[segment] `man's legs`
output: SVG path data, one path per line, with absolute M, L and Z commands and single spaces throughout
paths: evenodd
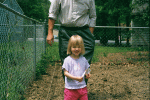
M 94 53 L 95 41 L 93 34 L 90 32 L 89 28 L 83 30 L 79 30 L 80 35 L 79 33 L 79 35 L 83 38 L 85 48 L 85 52 L 84 56 L 87 60 L 90 65 L 91 63 L 91 61 Z M 86 85 L 88 80 L 88 79 L 85 78 L 85 79 Z
M 68 36 L 68 34 L 66 30 L 61 27 L 60 26 L 59 35 L 59 53 L 61 61 L 62 65 L 64 61 L 64 60 L 67 56 L 67 50 L 68 42 L 70 38 L 70 36 Z M 62 75 L 65 82 L 65 77 L 64 72 L 62 69 Z
M 59 53 L 62 64 L 63 64 L 64 60 L 67 56 L 67 50 L 68 42 L 71 36 L 74 35 L 79 35 L 83 38 L 85 49 L 85 54 L 83 55 L 88 61 L 90 65 L 91 63 L 92 57 L 93 57 L 95 42 L 94 37 L 90 31 L 89 28 L 82 28 L 84 29 L 80 28 L 68 28 L 60 27 L 59 34 Z M 62 70 L 63 78 L 65 77 L 63 73 L 63 72 Z M 86 82 L 87 84 L 87 80 L 85 80 Z

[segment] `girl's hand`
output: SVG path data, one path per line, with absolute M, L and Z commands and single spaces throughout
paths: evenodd
M 78 76 L 77 81 L 82 82 L 83 81 L 83 77 L 79 77 Z
M 84 78 L 89 79 L 91 76 L 90 72 L 89 74 L 84 75 L 87 76 Z

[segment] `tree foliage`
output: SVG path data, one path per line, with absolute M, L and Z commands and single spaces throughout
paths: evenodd
M 121 23 L 126 23 L 126 19 L 127 15 L 129 18 L 129 22 L 130 22 L 132 18 L 133 19 L 137 17 L 138 15 L 142 15 L 138 18 L 140 18 L 140 20 L 145 20 L 145 24 L 146 22 L 148 26 L 148 24 L 149 14 L 148 15 L 149 7 L 149 6 L 144 7 L 146 3 L 149 5 L 149 0 L 95 0 L 97 15 L 97 25 L 107 25 L 111 26 L 115 25 L 115 21 L 120 19 Z M 136 17 L 132 17 L 133 13 L 132 12 L 133 9 L 137 9 Z M 140 11 L 142 8 L 142 12 Z
M 148 26 L 149 24 L 149 15 L 148 11 L 149 7 L 142 7 L 145 9 L 142 9 L 142 14 L 139 8 L 146 3 L 150 0 L 95 0 L 97 15 L 97 22 L 96 22 L 98 26 L 118 26 L 119 22 L 120 23 L 126 24 L 126 26 L 130 26 L 131 19 L 132 20 L 140 22 L 138 23 L 143 23 L 142 26 Z M 96 37 L 102 37 L 100 38 L 104 41 L 110 39 L 115 39 L 116 46 L 117 45 L 119 44 L 118 35 L 118 29 L 109 31 L 111 29 L 103 29 L 98 32 L 98 30 L 94 31 L 96 32 Z M 127 41 L 127 45 L 129 45 L 129 39 L 131 35 L 127 33 L 129 33 L 129 28 L 127 31 L 126 29 Z M 133 9 L 139 9 L 138 13 L 134 14 L 133 13 Z M 104 44 L 106 43 L 101 43 Z M 132 2 L 134 1 L 134 3 Z
M 150 19 L 149 15 L 150 17 L 149 13 L 150 15 L 149 8 L 149 0 L 134 0 L 132 6 L 132 8 L 134 12 L 132 14 L 132 19 L 135 21 L 137 21 L 142 24 L 140 25 L 143 26 L 144 28 L 144 26 L 148 27 L 149 25 L 149 17 Z
M 16 0 L 19 5 L 22 9 L 24 13 L 24 15 L 29 16 L 27 17 L 33 18 L 39 21 L 43 21 L 48 18 L 48 12 L 50 5 L 50 1 L 48 0 Z M 2 3 L 6 0 L 0 0 L 1 4 Z
M 124 23 L 130 23 L 131 19 L 130 20 L 131 9 L 130 5 L 132 1 L 133 0 L 98 0 L 94 1 L 96 2 L 97 18 L 98 18 L 97 21 L 97 25 L 104 26 L 118 26 L 118 24 L 119 22 Z M 101 37 L 101 41 L 104 41 L 110 39 L 115 39 L 116 46 L 117 45 L 119 45 L 118 34 L 118 29 L 108 31 L 108 29 L 103 29 L 104 31 L 99 34 L 99 37 Z M 105 43 L 101 42 L 103 43 L 101 44 L 107 44 Z
M 6 0 L 0 0 L 1 4 L 2 3 Z
M 24 12 L 25 15 L 29 17 L 33 18 L 40 21 L 44 21 L 47 17 L 48 15 L 48 11 L 50 4 L 49 0 L 17 0 L 18 3 Z

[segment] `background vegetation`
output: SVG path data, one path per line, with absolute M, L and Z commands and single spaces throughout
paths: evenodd
M 49 7 L 50 7 L 50 1 L 48 0 L 17 0 L 18 3 L 24 12 L 25 15 L 32 18 L 36 19 L 40 21 L 45 21 L 43 20 L 47 19 Z
M 122 24 L 123 24 L 128 27 L 130 24 L 131 20 L 133 20 L 137 21 L 143 25 L 141 26 L 145 26 L 148 27 L 149 25 L 149 6 L 148 6 L 145 8 L 139 9 L 139 7 L 147 3 L 148 5 L 150 0 L 95 0 L 97 17 L 96 24 L 97 22 L 97 26 L 119 26 Z M 24 12 L 25 15 L 32 18 L 42 21 L 48 20 L 48 12 L 50 5 L 50 1 L 48 0 L 17 0 L 18 3 Z M 112 31 L 106 31 L 106 29 L 100 32 L 99 32 L 96 28 L 94 32 L 96 39 L 100 40 L 101 38 L 101 43 L 105 45 L 108 41 L 106 40 L 110 39 L 115 40 L 115 46 L 119 46 L 118 31 L 118 29 L 116 29 Z M 126 34 L 125 32 L 127 42 L 127 46 L 129 46 L 129 38 L 131 37 L 131 33 L 128 28 L 127 30 L 126 28 Z M 136 9 L 137 11 L 137 13 L 133 13 L 132 11 Z M 5 0 L 0 0 L 0 2 L 3 2 Z M 56 23 L 58 23 L 57 20 Z M 134 1 L 134 3 L 132 2 Z
M 136 19 L 136 21 L 144 25 L 143 26 L 144 28 L 144 26 L 148 27 L 149 25 L 149 16 L 148 9 L 149 9 L 148 5 L 145 9 L 144 7 L 140 8 L 139 7 L 139 6 L 143 6 L 145 4 L 149 4 L 149 1 L 147 0 L 95 0 L 97 16 L 97 22 L 96 20 L 97 26 L 121 26 L 119 25 L 123 24 L 128 27 L 130 26 L 130 24 L 131 20 Z M 106 29 L 99 34 L 98 34 L 96 29 L 95 32 L 96 37 L 101 37 L 102 44 L 104 44 L 108 41 L 105 40 L 111 39 L 115 40 L 115 45 L 117 46 L 119 45 L 118 34 L 118 29 L 114 30 L 110 32 L 105 31 Z M 125 34 L 127 37 L 127 46 L 129 46 L 129 39 L 131 35 L 130 34 L 129 29 L 126 29 L 126 33 Z M 131 11 L 136 10 L 137 10 L 137 13 L 134 13 Z
M 24 15 L 28 16 L 29 17 L 37 20 L 42 22 L 45 21 L 48 17 L 48 12 L 50 5 L 50 1 L 48 0 L 16 0 L 19 5 L 22 9 L 24 13 Z M 6 0 L 0 0 L 1 4 L 2 3 Z

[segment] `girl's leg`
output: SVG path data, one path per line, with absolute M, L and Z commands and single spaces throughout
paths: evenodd
M 87 92 L 88 94 L 87 87 L 83 88 L 79 91 L 79 92 L 81 96 L 80 96 L 79 100 L 88 100 L 88 96 Z
M 88 95 L 86 94 L 82 96 L 79 100 L 88 100 Z

